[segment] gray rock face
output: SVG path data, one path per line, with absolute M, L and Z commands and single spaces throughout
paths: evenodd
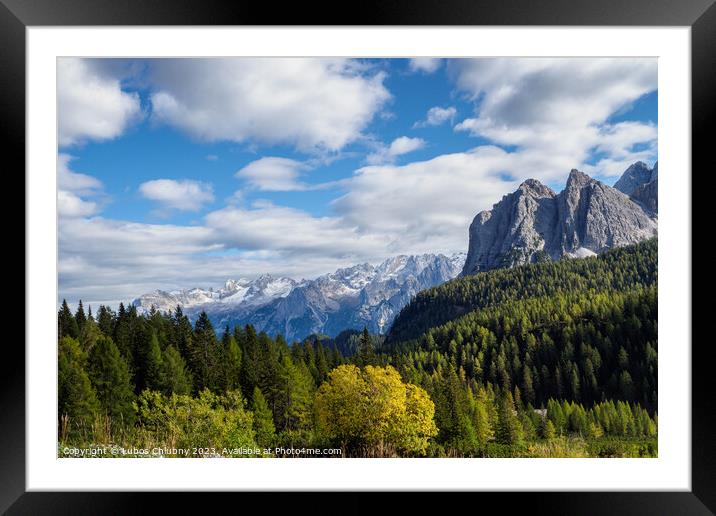
M 362 329 L 365 325 L 373 333 L 385 333 L 401 309 L 420 291 L 440 284 L 457 276 L 462 269 L 465 259 L 465 253 L 457 253 L 451 256 L 429 254 L 408 256 L 402 255 L 391 258 L 378 265 L 362 264 L 338 270 L 309 281 L 297 282 L 288 278 L 274 278 L 267 275 L 254 280 L 228 280 L 224 288 L 217 290 L 196 289 L 171 292 L 156 291 L 142 296 L 133 302 L 140 312 L 149 310 L 152 305 L 160 311 L 174 310 L 180 304 L 185 314 L 193 321 L 201 311 L 206 311 L 215 327 L 251 324 L 259 331 L 264 331 L 271 335 L 283 335 L 289 342 L 302 339 L 314 332 L 334 336 L 346 329 Z
M 614 188 L 630 196 L 638 187 L 651 181 L 652 177 L 652 169 L 650 169 L 646 163 L 639 161 L 627 168 L 618 181 L 614 184 Z
M 621 191 L 625 193 L 655 214 L 658 213 L 658 162 L 655 163 L 653 169 L 649 170 L 647 175 L 641 166 L 638 173 L 630 173 L 631 169 L 638 164 L 645 165 L 640 162 L 627 169 L 620 179 L 614 186 Z
M 652 213 L 620 191 L 591 178 L 575 169 L 570 172 L 565 189 L 558 195 L 535 179 L 527 180 L 514 192 L 506 196 L 490 210 L 479 213 L 472 222 L 469 232 L 469 249 L 462 275 L 468 275 L 487 270 L 515 266 L 547 259 L 556 260 L 564 256 L 581 257 L 600 253 L 610 248 L 634 243 L 657 235 L 657 222 Z

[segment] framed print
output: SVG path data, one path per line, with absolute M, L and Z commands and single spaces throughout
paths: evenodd
M 4 506 L 12 514 L 53 512 L 60 503 L 71 513 L 133 507 L 139 497 L 90 491 L 405 491 L 531 492 L 499 503 L 583 511 L 708 513 L 714 506 L 708 361 L 704 347 L 692 339 L 691 170 L 713 168 L 704 130 L 714 112 L 716 7 L 708 2 L 602 5 L 557 3 L 537 9 L 518 3 L 420 7 L 393 3 L 318 27 L 311 17 L 166 3 L 114 5 L 83 2 L 3 2 L 3 109 L 8 143 L 24 165 L 26 197 L 26 346 L 4 391 Z

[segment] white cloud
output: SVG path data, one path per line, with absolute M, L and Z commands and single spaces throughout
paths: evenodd
M 246 141 L 264 144 L 290 144 L 303 151 L 337 151 L 359 138 L 366 126 L 391 96 L 383 84 L 384 72 L 376 72 L 356 61 L 344 59 L 273 58 L 165 59 L 151 61 L 152 77 L 156 90 L 151 97 L 155 119 L 176 126 L 198 139 L 209 141 Z
M 140 193 L 146 198 L 160 203 L 164 208 L 173 209 L 181 211 L 199 211 L 205 204 L 213 202 L 214 198 L 212 186 L 210 184 L 192 180 L 157 179 L 142 183 L 139 188 Z
M 102 182 L 91 176 L 70 170 L 69 163 L 74 158 L 67 154 L 59 153 L 57 160 L 58 186 L 59 190 L 66 190 L 81 194 L 90 194 L 95 193 L 102 188 Z
M 643 95 L 657 89 L 657 62 L 655 58 L 522 58 L 518 59 L 457 59 L 449 62 L 449 73 L 456 83 L 458 88 L 477 103 L 476 116 L 463 121 L 454 128 L 487 138 L 499 144 L 517 146 L 521 152 L 531 153 L 536 152 L 553 156 L 556 164 L 571 162 L 573 167 L 582 167 L 592 152 L 596 151 L 626 155 L 634 145 L 655 146 L 656 130 L 648 124 L 635 122 L 625 125 L 608 123 L 610 116 Z M 561 167 L 554 166 L 556 173 L 562 173 Z
M 60 217 L 85 217 L 93 215 L 100 211 L 100 206 L 96 199 L 103 196 L 103 185 L 99 180 L 91 176 L 70 170 L 69 163 L 74 157 L 61 153 L 57 156 L 57 182 L 58 186 L 57 201 L 57 209 Z M 83 199 L 88 198 L 96 200 Z
M 467 229 L 472 219 L 479 210 L 488 209 L 504 195 L 515 188 L 521 180 L 512 173 L 522 170 L 534 172 L 539 168 L 521 156 L 510 154 L 494 146 L 483 146 L 469 152 L 443 155 L 427 161 L 415 162 L 400 166 L 388 165 L 363 167 L 346 185 L 350 192 L 333 202 L 333 206 L 347 227 L 355 227 L 363 235 L 384 235 L 390 253 L 433 252 L 467 250 Z
M 387 242 L 384 235 L 361 234 L 337 217 L 314 217 L 302 210 L 276 205 L 266 201 L 254 203 L 251 209 L 242 209 L 235 207 L 229 207 L 209 213 L 205 218 L 206 226 L 214 230 L 226 247 L 247 250 L 261 250 L 290 251 L 302 256 L 306 255 L 330 257 L 353 257 L 360 260 L 385 250 Z
M 361 234 L 345 227 L 337 217 L 313 217 L 300 210 L 276 206 L 264 202 L 247 209 L 229 207 L 210 213 L 204 226 L 180 226 L 168 224 L 148 224 L 102 219 L 65 218 L 60 220 L 59 233 L 60 250 L 59 275 L 62 296 L 73 302 L 81 298 L 87 303 L 130 301 L 139 295 L 157 288 L 169 289 L 219 285 L 229 278 L 254 277 L 264 273 L 301 278 L 311 278 L 347 265 L 364 261 L 370 256 L 382 255 L 386 248 L 385 242 L 375 237 Z
M 409 67 L 411 71 L 418 72 L 418 71 L 430 74 L 438 70 L 442 63 L 442 59 L 436 58 L 420 57 L 410 59 L 409 63 Z
M 405 136 L 401 136 L 392 141 L 390 145 L 386 146 L 381 146 L 374 152 L 367 156 L 366 161 L 370 164 L 380 164 L 394 161 L 397 157 L 420 149 L 425 146 L 425 141 L 420 138 L 413 138 Z
M 97 203 L 90 201 L 85 201 L 75 194 L 69 191 L 59 190 L 57 195 L 58 209 L 58 214 L 63 217 L 84 217 L 92 215 L 98 212 L 98 208 Z
M 418 128 L 430 126 L 438 126 L 453 119 L 457 113 L 456 108 L 452 107 L 444 108 L 437 106 L 429 108 L 425 120 L 418 121 L 413 126 L 413 128 Z
M 187 278 L 201 276 L 204 266 L 209 266 L 207 259 L 198 254 L 218 250 L 222 247 L 213 241 L 211 231 L 202 227 L 186 227 L 170 225 L 154 225 L 102 219 L 60 218 L 59 228 L 59 258 L 58 269 L 62 295 L 69 299 L 100 300 L 130 300 L 150 286 L 154 288 L 170 285 L 186 285 Z
M 110 75 L 107 70 L 93 66 L 92 60 L 75 58 L 57 58 L 58 134 L 59 145 L 64 146 L 80 144 L 88 140 L 105 140 L 114 138 L 122 134 L 130 124 L 141 115 L 139 94 L 122 91 L 120 79 Z
M 300 172 L 307 167 L 303 163 L 292 159 L 277 157 L 264 157 L 250 163 L 240 170 L 235 175 L 237 178 L 246 180 L 249 187 L 263 191 L 289 191 L 304 190 L 309 186 L 299 181 Z

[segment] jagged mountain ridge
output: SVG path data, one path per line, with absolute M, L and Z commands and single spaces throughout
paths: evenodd
M 168 292 L 156 291 L 141 296 L 132 302 L 140 312 L 149 311 L 153 305 L 158 311 L 172 311 L 179 305 L 192 320 L 204 309 L 217 327 L 251 324 L 259 331 L 265 331 L 271 335 L 283 335 L 288 341 L 299 340 L 311 334 L 318 333 L 334 336 L 346 329 L 362 329 L 365 325 L 372 333 L 385 333 L 399 311 L 420 291 L 440 284 L 458 275 L 464 263 L 466 253 L 457 253 L 448 257 L 442 254 L 402 255 L 391 258 L 376 266 L 366 263 L 338 270 L 311 280 L 296 281 L 290 278 L 275 278 L 267 274 L 254 280 L 228 280 L 222 289 L 193 289 Z
M 634 200 L 638 202 L 654 213 L 658 213 L 658 162 L 655 163 L 653 168 L 649 169 L 645 163 L 639 161 L 629 167 L 615 184 L 615 188 L 630 196 Z
M 557 260 L 565 256 L 580 257 L 595 255 L 611 248 L 632 244 L 656 236 L 658 225 L 655 212 L 618 189 L 607 185 L 573 168 L 570 173 L 564 190 L 558 194 L 535 179 L 527 179 L 515 192 L 505 195 L 492 209 L 478 213 L 470 226 L 468 253 L 462 276 L 496 268 L 511 267 L 546 259 Z M 627 170 L 617 183 L 623 188 L 635 192 L 652 181 L 652 171 L 635 164 Z

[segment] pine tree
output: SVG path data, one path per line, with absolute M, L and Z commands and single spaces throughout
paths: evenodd
M 556 435 L 556 430 L 554 425 L 550 419 L 544 418 L 543 421 L 543 425 L 541 430 L 541 434 L 544 439 L 553 439 Z
M 206 388 L 213 390 L 217 390 L 218 386 L 217 361 L 217 344 L 214 329 L 205 311 L 202 311 L 195 324 L 193 336 L 189 354 L 189 364 L 196 381 L 196 387 L 200 391 Z
M 78 308 L 75 315 L 75 319 L 78 327 L 78 333 L 81 335 L 84 329 L 85 323 L 87 322 L 87 318 L 84 311 L 83 305 L 80 299 L 78 303 Z
M 312 381 L 310 373 L 304 363 L 293 364 L 288 354 L 284 354 L 279 370 L 279 381 L 276 396 L 274 413 L 278 428 L 283 431 L 288 430 L 300 430 L 307 429 L 311 426 L 312 412 Z
M 499 400 L 497 429 L 496 430 L 496 439 L 499 443 L 506 444 L 519 444 L 523 439 L 523 430 L 519 421 L 511 392 L 507 390 L 502 393 Z
M 65 299 L 64 298 L 58 314 L 58 339 L 67 336 L 77 339 L 79 335 L 79 330 L 77 322 L 71 312 Z
M 125 424 L 130 425 L 134 422 L 135 414 L 132 404 L 134 397 L 128 367 L 111 338 L 107 337 L 100 337 L 92 349 L 89 359 L 89 375 L 96 392 L 103 412 L 110 416 L 114 424 Z
M 474 412 L 474 424 L 475 434 L 479 445 L 483 447 L 491 440 L 494 438 L 494 432 L 490 420 L 488 406 L 489 402 L 486 391 L 481 386 L 475 399 Z
M 183 313 L 181 308 L 178 304 L 172 316 L 173 341 L 175 344 L 177 349 L 184 359 L 188 362 L 190 350 L 192 346 L 193 330 L 192 326 L 188 318 Z
M 522 383 L 523 387 L 524 398 L 527 403 L 531 404 L 535 403 L 535 391 L 534 389 L 532 373 L 529 367 L 524 367 L 523 372 L 523 379 Z
M 186 366 L 185 362 L 178 351 L 174 346 L 170 345 L 165 349 L 162 360 L 163 370 L 162 376 L 164 383 L 162 389 L 164 393 L 170 395 L 173 393 L 180 395 L 190 395 L 193 389 L 191 375 Z
M 275 442 L 275 428 L 272 413 L 260 389 L 255 386 L 252 398 L 251 409 L 254 415 L 253 425 L 258 445 L 264 447 L 273 447 Z
M 107 307 L 101 304 L 98 311 L 97 320 L 98 326 L 103 335 L 107 336 L 111 336 L 113 333 L 113 315 L 111 310 Z
M 315 379 L 317 385 L 320 385 L 327 377 L 329 370 L 328 362 L 324 348 L 319 340 L 316 344 L 316 371 L 317 375 Z
M 99 406 L 96 394 L 85 369 L 86 357 L 76 340 L 70 337 L 63 337 L 59 343 L 58 366 L 58 415 L 61 419 L 64 415 L 69 417 L 70 435 L 76 435 L 80 430 L 89 428 L 94 416 L 98 412 Z
M 124 304 L 120 303 L 114 325 L 112 335 L 113 340 L 121 354 L 128 364 L 134 364 L 132 334 L 132 330 L 130 326 L 130 318 L 129 314 L 125 309 Z
M 88 317 L 85 322 L 79 339 L 81 347 L 86 354 L 93 347 L 97 340 L 102 334 L 97 324 L 92 317 Z
M 367 328 L 365 325 L 360 338 L 358 353 L 355 361 L 357 365 L 362 366 L 371 365 L 375 365 L 376 363 L 372 340 Z
M 240 373 L 241 390 L 245 398 L 251 399 L 254 389 L 258 384 L 258 379 L 257 375 L 259 367 L 259 353 L 257 340 L 257 336 L 252 325 L 247 325 L 244 334 L 244 342 Z
M 164 366 L 162 362 L 162 354 L 156 332 L 151 331 L 151 337 L 143 355 L 143 366 L 144 388 L 155 390 L 161 390 L 165 384 L 164 373 Z
M 242 353 L 240 348 L 234 336 L 230 334 L 227 325 L 222 341 L 222 346 L 224 357 L 223 363 L 225 370 L 225 377 L 224 381 L 226 390 L 234 390 L 240 388 L 240 376 Z

